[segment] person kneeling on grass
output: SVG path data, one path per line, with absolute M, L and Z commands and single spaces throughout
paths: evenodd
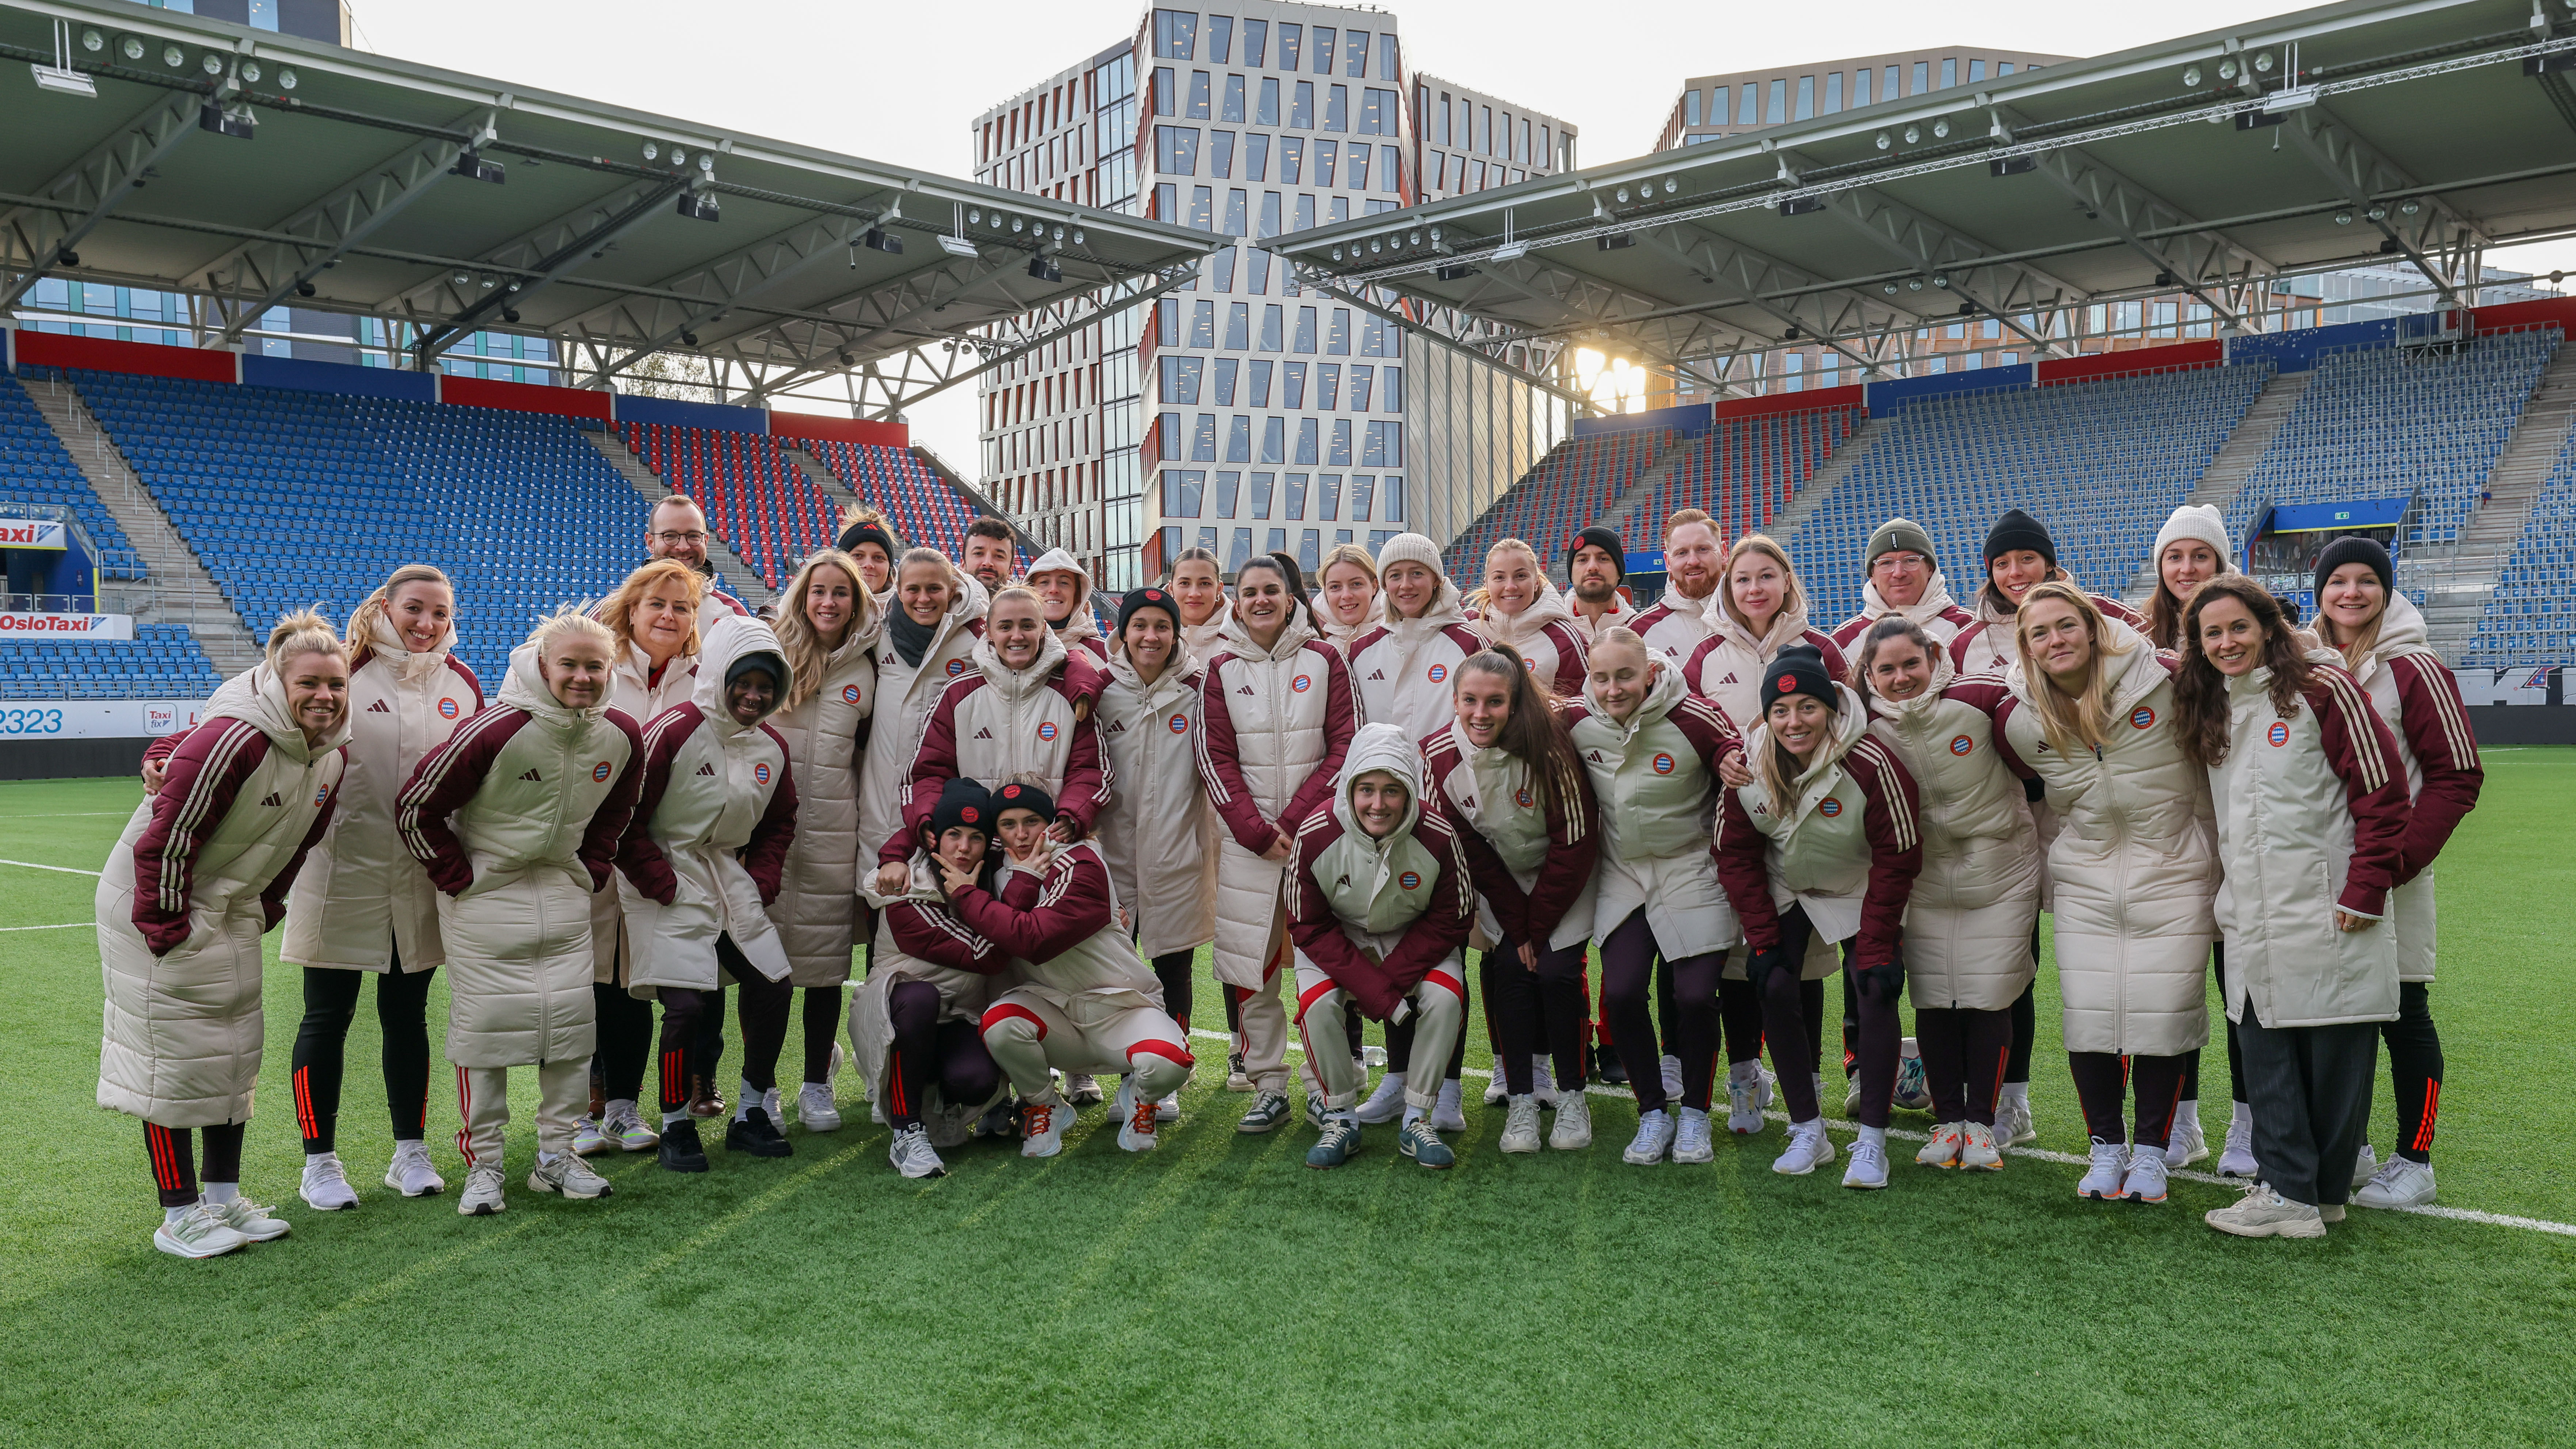
M 797 800 L 785 742 L 764 722 L 786 699 L 791 674 L 770 627 L 751 618 L 719 619 L 707 638 L 692 698 L 659 714 L 644 729 L 644 770 L 634 816 L 620 853 L 623 911 L 632 958 L 627 982 L 635 995 L 656 994 L 662 1002 L 660 1165 L 671 1171 L 704 1172 L 708 1165 L 689 1109 L 691 1079 L 709 1073 L 698 1061 L 704 1012 L 719 1002 L 723 979 L 736 981 L 744 1043 L 743 1085 L 726 1136 L 727 1150 L 773 1158 L 793 1155 L 778 1127 L 777 1067 L 792 1001 L 791 962 L 765 908 L 776 898 L 795 831 Z
M 1194 1063 L 1181 1028 L 1159 1006 L 1160 984 L 1116 919 L 1117 904 L 1107 864 L 1096 841 L 1064 846 L 1049 837 L 1056 810 L 1048 794 L 1032 785 L 1011 782 L 991 795 L 1007 859 L 988 887 L 976 871 L 942 854 L 939 863 L 944 891 L 959 922 L 1012 956 L 1017 986 L 996 998 L 982 1018 L 982 1039 L 1023 1100 L 1024 1157 L 1050 1157 L 1059 1153 L 1074 1110 L 1057 1091 L 1052 1074 L 1126 1074 L 1113 1105 L 1121 1148 L 1147 1152 L 1158 1146 L 1156 1104 L 1190 1077 Z
M 982 1040 L 979 1024 L 994 977 L 1009 966 L 1009 954 L 963 925 L 952 912 L 943 885 L 943 866 L 990 886 L 995 806 L 980 782 L 962 777 L 947 781 L 921 836 L 924 846 L 909 859 L 906 886 L 900 894 L 878 894 L 871 877 L 866 898 L 880 914 L 868 974 L 850 1010 L 850 1028 L 862 1075 L 892 1135 L 888 1159 L 907 1178 L 941 1177 L 948 1171 L 937 1150 L 967 1141 L 974 1121 L 1000 1098 L 1005 1078 Z
M 512 655 L 497 701 L 419 761 L 397 800 L 395 820 L 405 845 L 441 891 L 438 919 L 448 954 L 451 1001 L 446 1053 L 458 1069 L 461 1152 L 470 1170 L 458 1212 L 478 1216 L 502 1212 L 507 1068 L 535 1064 L 539 1078 L 538 1163 L 528 1186 L 579 1200 L 609 1196 L 611 1185 L 573 1152 L 575 1129 L 588 1095 L 588 1063 L 597 1043 L 590 914 L 595 895 L 609 886 L 613 858 L 633 810 L 644 752 L 635 722 L 608 703 L 613 637 L 605 626 L 574 610 L 548 617 Z
M 136 808 L 108 861 L 94 896 L 106 1001 L 96 1102 L 141 1119 L 165 1217 L 152 1239 L 157 1250 L 185 1258 L 208 1258 L 286 1235 L 290 1227 L 238 1192 L 241 1148 L 262 1056 L 262 935 L 285 916 L 285 895 L 310 851 L 328 829 L 346 764 L 349 670 L 343 642 L 317 615 L 283 619 L 270 638 L 264 662 L 222 686 L 208 704 L 205 720 L 168 751 L 162 787 Z M 205 1129 L 204 1189 L 201 1197 L 191 1131 Z
M 1300 828 L 1291 873 L 1290 931 L 1295 943 L 1297 1024 L 1310 1068 L 1322 1083 L 1321 1100 L 1308 1103 L 1322 1135 L 1306 1158 L 1310 1168 L 1338 1167 L 1360 1147 L 1361 1128 L 1355 1109 L 1362 1080 L 1346 1049 L 1346 1014 L 1352 1007 L 1381 1022 L 1414 1021 L 1398 1152 L 1427 1168 L 1448 1169 L 1455 1158 L 1426 1115 L 1440 1099 L 1442 1071 L 1464 1020 L 1463 950 L 1475 918 L 1475 891 L 1465 851 L 1436 802 L 1426 809 L 1423 753 L 1401 727 L 1381 723 L 1363 726 L 1354 736 L 1330 806 L 1309 816 Z

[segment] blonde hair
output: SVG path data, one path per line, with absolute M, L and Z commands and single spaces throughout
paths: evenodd
M 635 607 L 656 590 L 675 582 L 680 585 L 691 613 L 689 629 L 679 653 L 683 656 L 696 656 L 702 648 L 695 613 L 704 597 L 705 582 L 695 570 L 675 559 L 657 559 L 637 568 L 601 602 L 595 612 L 614 637 L 613 655 L 634 644 L 630 617 Z
M 2128 652 L 2126 644 L 2115 644 L 2106 630 L 2103 615 L 2083 591 L 2070 583 L 2049 581 L 2033 586 L 2022 598 L 2014 620 L 2014 642 L 2032 706 L 2051 747 L 2068 755 L 2079 749 L 2099 749 L 2108 737 L 2109 711 L 2104 684 L 2104 659 Z M 2070 695 L 2051 678 L 2029 651 L 2025 623 L 2031 603 L 2057 601 L 2073 607 L 2085 623 L 2095 652 L 2082 691 Z
M 1011 583 L 1000 587 L 991 596 L 986 613 L 988 619 L 1006 601 L 1020 599 L 1028 601 L 1036 611 L 1041 622 L 1045 621 L 1043 601 L 1033 589 L 1022 583 Z
M 1728 550 L 1721 573 L 1718 594 L 1726 614 L 1749 632 L 1754 628 L 1734 601 L 1732 593 L 1732 574 L 1735 563 L 1746 553 L 1763 554 L 1778 563 L 1786 579 L 1783 600 L 1773 616 L 1773 622 L 1784 616 L 1803 615 L 1805 607 L 1803 586 L 1796 569 L 1782 546 L 1762 533 L 1748 533 L 1739 538 Z
M 851 528 L 864 524 L 876 524 L 897 540 L 898 548 L 902 547 L 901 540 L 892 523 L 880 510 L 863 501 L 845 507 L 839 517 L 835 533 L 845 533 Z
M 264 662 L 274 672 L 283 674 L 283 665 L 287 660 L 309 654 L 325 654 L 346 662 L 350 654 L 340 635 L 323 615 L 311 609 L 283 615 L 270 631 L 265 647 Z
M 375 621 L 386 613 L 395 594 L 407 584 L 431 581 L 449 589 L 453 612 L 454 590 L 452 582 L 444 572 L 435 566 L 423 563 L 410 563 L 397 567 L 376 590 L 360 603 L 349 619 L 344 636 L 353 670 L 375 652 L 373 627 Z
M 782 593 L 773 625 L 792 678 L 779 710 L 783 712 L 795 709 L 820 689 L 833 648 L 826 645 L 806 615 L 805 601 L 816 570 L 828 566 L 841 570 L 849 580 L 853 594 L 853 611 L 843 637 L 844 641 L 873 632 L 878 605 L 862 579 L 856 559 L 838 548 L 825 548 L 808 557 Z
M 522 643 L 536 646 L 541 654 L 569 636 L 597 644 L 613 658 L 619 646 L 619 638 L 611 628 L 576 605 L 565 605 L 552 614 L 540 617 Z
M 1486 552 L 1486 574 L 1489 579 L 1494 558 L 1504 553 L 1517 553 L 1529 558 L 1534 572 L 1544 581 L 1546 569 L 1533 546 L 1520 538 L 1506 537 L 1493 544 Z M 1490 600 L 1490 585 L 1480 582 L 1477 587 L 1462 598 L 1462 608 L 1482 614 Z
M 1721 546 L 1724 541 L 1715 521 L 1708 513 L 1697 508 L 1684 508 L 1670 515 L 1664 527 L 1663 536 L 1667 544 L 1679 528 L 1695 523 L 1707 524 Z
M 1337 565 L 1348 563 L 1361 568 L 1375 586 L 1380 581 L 1380 573 L 1375 560 L 1366 549 L 1355 543 L 1342 543 L 1336 545 L 1323 556 L 1317 576 L 1319 582 Z

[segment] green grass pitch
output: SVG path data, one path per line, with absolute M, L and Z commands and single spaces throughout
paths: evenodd
M 1340 1172 L 1306 1171 L 1307 1128 L 1241 1137 L 1213 1042 L 1160 1153 L 1128 1156 L 1094 1109 L 1051 1163 L 983 1143 L 951 1153 L 952 1176 L 916 1185 L 894 1176 L 853 1078 L 840 1084 L 848 1127 L 775 1162 L 727 1158 L 698 1178 L 660 1174 L 648 1155 L 602 1160 L 617 1195 L 580 1205 L 526 1191 L 534 1077 L 519 1075 L 507 1214 L 458 1218 L 453 1099 L 433 1085 L 430 1140 L 451 1194 L 409 1202 L 376 1184 L 390 1151 L 370 1006 L 352 1033 L 340 1143 L 365 1205 L 324 1216 L 294 1199 L 299 1154 L 286 1081 L 301 988 L 291 969 L 271 975 L 263 1085 L 244 1186 L 293 1221 L 293 1236 L 219 1261 L 185 1263 L 149 1249 L 155 1206 L 136 1124 L 93 1105 L 100 1003 L 89 875 L 0 869 L 0 1099 L 15 1104 L 0 1155 L 0 1440 L 15 1444 L 485 1444 L 1364 1445 L 2565 1443 L 2576 1407 L 2576 1237 L 2490 1222 L 2358 1211 L 2323 1243 L 2238 1242 L 2198 1223 L 2231 1189 L 2183 1180 L 2162 1208 L 2081 1202 L 2070 1165 L 2021 1156 L 1995 1177 L 1929 1172 L 1899 1150 L 1891 1189 L 1870 1195 L 1768 1172 L 1780 1135 L 1722 1141 L 1714 1166 L 1622 1166 L 1633 1109 L 1597 1095 L 1592 1150 L 1501 1158 L 1499 1110 L 1470 1105 L 1457 1170 L 1433 1175 L 1398 1159 L 1386 1127 Z M 2442 860 L 2443 975 L 2433 994 L 2450 1064 L 2436 1158 L 2447 1207 L 2576 1223 L 2576 980 L 2566 948 L 2576 750 L 2494 750 L 2485 798 Z M 0 784 L 0 860 L 96 870 L 137 795 L 130 781 Z M 2056 1041 L 2053 968 L 2044 969 L 2034 1092 L 2043 1148 L 2079 1152 L 2084 1140 Z M 2205 1122 L 2224 1126 L 2223 1056 L 2213 1050 Z M 2385 1152 L 2395 1125 L 2383 1085 L 2374 1136 Z M 1470 1026 L 1470 1066 L 1486 1066 L 1482 1026 Z

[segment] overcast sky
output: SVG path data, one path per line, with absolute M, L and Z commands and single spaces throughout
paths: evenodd
M 361 46 L 388 55 L 963 178 L 972 166 L 970 122 L 981 110 L 1132 35 L 1146 7 L 1067 0 L 999 0 L 901 5 L 793 0 L 623 0 L 613 5 L 556 0 L 351 0 Z M 2302 7 L 2253 1 L 2173 0 L 2154 8 L 2002 0 L 1954 13 L 1886 0 L 1686 6 L 1607 0 L 1575 6 L 1508 0 L 1409 0 L 1381 7 L 1398 15 L 1409 64 L 1574 122 L 1586 165 L 1623 159 L 1649 149 L 1684 76 L 1913 49 L 1987 46 L 2088 57 Z M 925 403 L 911 418 L 919 439 L 970 472 L 978 467 L 971 387 Z M 2576 248 L 2563 245 L 2490 258 L 2495 265 L 2576 270 Z

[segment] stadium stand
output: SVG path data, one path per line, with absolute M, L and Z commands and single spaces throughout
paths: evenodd
M 1505 537 L 1517 537 L 1532 543 L 1544 561 L 1552 561 L 1564 541 L 1596 519 L 1630 489 L 1662 455 L 1681 440 L 1682 434 L 1668 427 L 1582 434 L 1560 443 L 1462 532 L 1445 550 L 1445 560 L 1462 591 L 1482 585 L 1485 552 Z
M 1859 611 L 1865 541 L 1877 524 L 1895 515 L 1911 518 L 1929 530 L 1954 594 L 1964 601 L 1978 584 L 1982 541 L 1995 517 L 2018 507 L 2048 523 L 2062 564 L 2087 590 L 2117 596 L 2138 568 L 2158 527 L 2190 491 L 2231 431 L 2241 422 L 2271 369 L 2260 363 L 1917 400 L 1904 407 L 1854 471 L 1798 530 L 1794 555 L 1810 595 L 1809 617 L 1827 627 Z
M 16 378 L 0 376 L 0 505 L 15 501 L 67 508 L 77 518 L 98 550 L 97 571 L 105 579 L 136 580 L 146 575 L 142 560 Z
M 796 560 L 832 541 L 838 509 L 783 452 L 780 441 L 767 435 L 678 425 L 621 423 L 618 431 L 638 457 L 676 490 L 698 500 L 712 527 L 775 590 L 793 573 Z
M 316 605 L 338 622 L 399 563 L 434 561 L 454 577 L 462 602 L 457 653 L 484 678 L 494 682 L 535 616 L 562 603 L 605 594 L 631 565 L 636 506 L 632 491 L 564 417 L 389 399 L 73 370 L 68 378 L 256 636 L 284 611 Z
M 1866 414 L 1859 406 L 1841 406 L 1826 409 L 1745 417 L 1719 417 L 1683 458 L 1675 462 L 1634 517 L 1660 521 L 1685 508 L 1698 508 L 1710 514 L 1725 538 L 1763 529 L 1860 425 Z
M 0 699 L 118 698 L 203 699 L 222 681 L 219 672 L 184 626 L 169 624 L 142 624 L 135 640 L 0 640 Z
M 910 449 L 842 440 L 793 438 L 786 440 L 811 455 L 856 495 L 891 520 L 896 534 L 907 543 L 939 549 L 953 557 L 962 557 L 965 532 L 978 511 L 934 473 Z
M 2562 448 L 2533 505 L 2520 538 L 2501 569 L 2498 583 L 2458 664 L 2500 667 L 2537 662 L 2564 662 L 2576 656 L 2576 436 Z

